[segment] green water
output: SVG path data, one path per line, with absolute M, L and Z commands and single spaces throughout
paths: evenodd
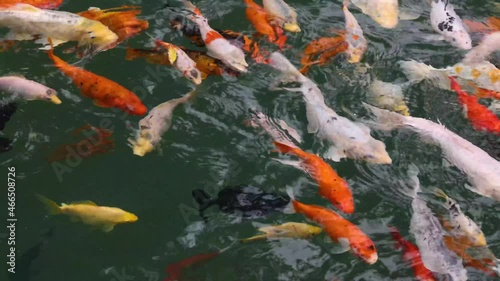
M 230 245 L 236 240 L 253 235 L 256 231 L 250 220 L 240 220 L 214 209 L 207 211 L 209 222 L 205 226 L 196 212 L 191 191 L 198 187 L 213 195 L 225 185 L 250 184 L 269 192 L 284 193 L 287 185 L 301 190 L 298 195 L 303 203 L 332 206 L 318 195 L 316 184 L 300 171 L 273 161 L 271 138 L 260 131 L 244 126 L 250 108 L 256 108 L 271 116 L 284 120 L 301 134 L 304 140 L 301 149 L 322 154 L 326 149 L 314 135 L 308 134 L 304 103 L 300 95 L 286 92 L 272 92 L 267 89 L 278 73 L 267 66 L 252 63 L 247 74 L 238 79 L 231 77 L 209 77 L 197 89 L 197 98 L 191 103 L 176 110 L 172 127 L 164 136 L 160 149 L 141 158 L 134 155 L 127 142 L 141 117 L 128 116 L 116 110 L 96 107 L 88 98 L 83 97 L 70 81 L 54 67 L 45 53 L 35 49 L 35 44 L 23 43 L 20 50 L 0 53 L 0 74 L 18 73 L 58 90 L 63 104 L 57 105 L 37 101 L 22 103 L 3 133 L 14 140 L 13 150 L 0 155 L 5 178 L 8 166 L 16 167 L 16 274 L 9 274 L 3 266 L 0 280 L 41 281 L 94 281 L 159 280 L 167 277 L 164 272 L 167 265 L 198 254 L 212 252 Z M 380 261 L 370 266 L 348 253 L 334 254 L 335 246 L 324 234 L 310 240 L 288 239 L 234 246 L 214 260 L 186 270 L 182 280 L 359 280 L 414 280 L 413 274 L 388 234 L 387 225 L 397 226 L 407 240 L 415 241 L 409 231 L 411 212 L 410 199 L 399 194 L 410 162 L 418 166 L 424 191 L 437 185 L 459 202 L 463 210 L 481 225 L 492 251 L 500 256 L 499 203 L 466 190 L 467 181 L 463 173 L 444 164 L 440 149 L 424 142 L 408 131 L 376 132 L 372 135 L 384 142 L 393 161 L 393 166 L 377 166 L 345 159 L 339 163 L 329 162 L 340 175 L 349 181 L 355 198 L 356 212 L 346 217 L 361 228 L 376 244 Z M 374 68 L 368 70 L 379 79 L 388 82 L 404 82 L 405 78 L 395 63 L 402 59 L 417 59 L 439 68 L 459 62 L 465 52 L 451 47 L 448 43 L 424 41 L 422 37 L 433 32 L 430 26 L 428 8 L 419 0 L 407 4 L 421 5 L 427 11 L 416 21 L 403 21 L 393 30 L 383 29 L 356 8 L 350 8 L 363 28 L 370 46 L 363 60 Z M 193 86 L 174 69 L 149 65 L 142 60 L 128 61 L 124 60 L 126 43 L 114 49 L 101 53 L 85 64 L 85 69 L 113 80 L 134 91 L 149 109 L 161 103 L 187 93 Z M 412 115 L 441 122 L 452 130 L 499 159 L 499 139 L 474 130 L 464 118 L 455 94 L 422 83 L 411 87 L 405 92 Z M 309 74 L 324 93 L 326 103 L 342 115 L 347 116 L 341 109 L 342 104 L 357 113 L 366 98 L 367 77 L 356 73 L 355 67 L 340 57 L 325 67 L 313 67 Z M 117 226 L 110 234 L 96 231 L 81 223 L 72 223 L 67 217 L 49 217 L 36 197 L 37 192 L 59 202 L 90 200 L 100 205 L 117 206 L 140 217 L 137 223 Z M 288 0 L 298 12 L 302 33 L 288 35 L 292 48 L 283 52 L 297 66 L 302 49 L 311 41 L 321 36 L 330 36 L 328 29 L 340 29 L 345 25 L 340 1 L 316 1 Z M 97 126 L 110 125 L 116 145 L 111 152 L 86 158 L 77 163 L 58 162 L 69 169 L 58 173 L 46 159 L 59 145 L 78 142 L 70 133 L 86 124 Z M 85 1 L 67 0 L 60 10 L 79 12 L 93 6 L 108 8 L 126 4 L 142 5 L 142 18 L 149 20 L 149 33 L 179 45 L 189 46 L 189 42 L 168 28 L 169 11 L 160 9 L 166 4 L 161 1 Z M 255 31 L 246 19 L 243 1 L 195 1 L 214 28 L 230 29 L 250 35 Z M 455 1 L 457 13 L 463 18 L 480 20 L 498 14 L 493 1 Z M 304 216 L 277 213 L 254 221 L 269 224 L 278 224 L 291 221 L 306 222 Z M 130 47 L 142 48 L 151 46 L 150 37 L 142 34 L 129 40 Z M 52 234 L 33 257 L 26 253 L 41 241 L 44 233 L 51 229 Z M 7 230 L 0 229 L 2 262 L 7 254 Z M 490 280 L 476 269 L 468 268 L 470 280 Z M 72 64 L 76 59 L 57 48 L 57 54 Z M 262 42 L 263 47 L 275 51 L 275 46 Z M 3 208 L 0 217 L 5 222 L 7 211 Z M 172 6 L 181 6 L 176 1 L 169 1 Z M 498 64 L 498 56 L 491 61 Z M 7 202 L 4 194 L 2 206 Z

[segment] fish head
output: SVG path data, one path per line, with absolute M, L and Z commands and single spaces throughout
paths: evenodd
M 60 99 L 57 96 L 57 92 L 54 90 L 49 88 L 49 89 L 45 90 L 47 91 L 41 94 L 42 98 L 43 99 L 51 102 L 55 104 L 60 104 L 62 103 Z
M 359 237 L 359 239 L 351 238 L 350 241 L 350 248 L 352 253 L 356 256 L 360 258 L 370 265 L 376 263 L 378 259 L 378 256 L 377 251 L 373 242 L 367 237 Z
M 135 222 L 138 220 L 138 217 L 134 214 L 127 212 L 123 215 L 122 221 L 126 223 L 130 223 Z
M 186 71 L 185 76 L 187 78 L 197 85 L 200 85 L 202 82 L 202 75 L 200 71 L 196 68 Z
M 79 44 L 85 43 L 90 44 L 93 52 L 98 52 L 106 49 L 113 46 L 119 38 L 118 35 L 111 31 L 108 27 L 97 21 L 95 21 L 86 29 L 87 33 L 84 39 Z
M 308 229 L 307 232 L 308 232 L 310 236 L 318 235 L 319 234 L 323 231 L 322 228 L 310 225 L 308 225 Z
M 369 163 L 376 164 L 392 164 L 392 160 L 389 155 L 383 142 L 376 140 L 372 140 L 370 144 L 359 145 L 354 147 L 347 151 L 349 158 L 357 159 L 365 161 Z
M 154 147 L 150 139 L 149 134 L 141 132 L 141 135 L 134 141 L 130 141 L 130 142 L 133 146 L 133 151 L 134 155 L 140 156 L 142 157 L 146 154 L 152 151 L 153 151 Z
M 450 43 L 455 47 L 463 49 L 468 50 L 472 48 L 472 40 L 469 34 L 466 30 L 462 29 L 453 32 Z
M 297 23 L 291 22 L 287 22 L 283 24 L 283 29 L 290 32 L 301 32 L 301 28 L 300 27 Z
M 347 59 L 349 63 L 358 63 L 361 61 L 366 50 L 366 48 L 359 47 L 357 48 L 353 48 L 349 50 L 346 52 L 348 59 Z
M 229 57 L 225 60 L 230 67 L 240 72 L 245 73 L 247 72 L 247 69 L 248 65 L 244 57 L 241 59 L 237 59 Z
M 126 103 L 123 109 L 128 113 L 134 115 L 142 116 L 142 115 L 146 114 L 148 110 L 147 110 L 146 106 L 139 101 L 139 102 L 130 103 Z

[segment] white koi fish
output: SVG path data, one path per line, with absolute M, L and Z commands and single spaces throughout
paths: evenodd
M 210 26 L 207 19 L 201 13 L 197 7 L 187 0 L 183 0 L 185 7 L 195 14 L 188 17 L 189 19 L 196 23 L 199 27 L 202 38 L 205 43 L 207 50 L 207 54 L 212 57 L 220 60 L 228 66 L 240 72 L 247 72 L 248 65 L 245 59 L 245 55 L 241 49 L 233 45 L 220 34 L 212 28 Z
M 377 108 L 367 104 L 363 103 L 366 108 L 371 111 L 376 118 L 376 122 L 369 122 L 373 127 L 388 131 L 398 128 L 406 128 L 412 130 L 428 139 L 430 139 L 442 149 L 444 156 L 450 163 L 458 168 L 467 175 L 470 182 L 473 186 L 470 190 L 484 196 L 500 201 L 500 162 L 496 160 L 483 150 L 444 127 L 444 126 L 425 119 L 408 116 L 404 116 L 393 112 Z
M 414 187 L 412 205 L 413 212 L 410 223 L 410 230 L 413 234 L 421 256 L 424 266 L 433 272 L 449 275 L 453 281 L 463 281 L 468 280 L 466 271 L 462 264 L 462 259 L 446 247 L 443 238 L 446 233 L 439 221 L 428 207 L 423 199 L 419 198 L 417 193 L 421 191 L 418 175 L 418 169 L 413 164 L 409 169 L 408 174 Z
M 317 134 L 320 139 L 328 140 L 332 145 L 325 157 L 337 161 L 343 158 L 348 158 L 362 160 L 372 163 L 381 164 L 391 164 L 392 161 L 385 148 L 385 144 L 382 142 L 373 138 L 370 134 L 370 129 L 363 124 L 353 122 L 346 118 L 339 115 L 325 104 L 323 95 L 315 83 L 303 75 L 280 53 L 275 52 L 270 55 L 269 64 L 274 68 L 279 70 L 283 73 L 281 81 L 292 82 L 297 82 L 301 84 L 300 88 L 281 88 L 287 90 L 302 93 L 305 102 L 308 122 L 308 132 Z M 272 88 L 277 89 L 274 85 Z
M 494 52 L 500 50 L 500 31 L 498 31 L 485 35 L 480 44 L 471 49 L 465 56 L 461 63 L 467 63 L 472 64 L 478 62 L 484 61 Z
M 460 17 L 456 14 L 452 5 L 449 0 L 429 0 L 431 3 L 431 7 L 430 18 L 433 29 L 443 37 L 443 39 L 451 43 L 455 47 L 463 49 L 472 49 L 472 40 L 463 23 Z
M 348 9 L 347 6 L 350 1 L 345 1 L 343 5 L 343 10 L 345 17 L 345 27 L 346 31 L 345 35 L 345 41 L 348 45 L 348 49 L 344 52 L 347 54 L 348 60 L 351 63 L 356 63 L 360 62 L 363 56 L 367 49 L 368 45 L 367 41 L 364 36 L 363 31 L 360 26 L 356 19 Z
M 185 77 L 190 80 L 197 85 L 201 84 L 202 80 L 202 76 L 200 71 L 196 68 L 196 62 L 191 59 L 182 49 L 175 45 L 159 40 L 154 41 L 158 47 L 162 47 L 167 50 L 170 63 L 176 67 L 183 75 Z
M 301 28 L 299 26 L 297 22 L 297 15 L 296 11 L 292 8 L 285 2 L 282 0 L 263 0 L 263 5 L 264 9 L 275 17 L 273 20 L 278 24 L 285 30 L 292 32 L 301 32 Z
M 0 92 L 5 92 L 11 94 L 15 98 L 19 98 L 30 101 L 33 100 L 42 100 L 49 101 L 55 104 L 61 104 L 61 100 L 57 96 L 57 92 L 53 89 L 34 81 L 26 79 L 21 76 L 4 76 L 0 78 Z
M 411 20 L 419 18 L 421 14 L 417 7 L 407 8 L 399 7 L 398 0 L 350 0 L 354 5 L 361 9 L 362 12 L 367 15 L 380 25 L 381 27 L 391 29 L 396 27 L 399 20 Z
M 128 140 L 133 147 L 133 152 L 134 154 L 142 157 L 147 153 L 151 152 L 160 142 L 164 133 L 170 129 L 172 122 L 173 112 L 178 105 L 185 103 L 193 97 L 195 91 L 193 91 L 180 98 L 170 100 L 159 105 L 150 110 L 149 114 L 139 122 L 140 130 L 136 137 L 136 140 Z
M 376 79 L 375 78 L 373 82 L 368 89 L 368 93 L 367 100 L 370 104 L 373 104 L 381 108 L 391 110 L 397 112 L 406 116 L 409 116 L 409 109 L 405 102 L 405 98 L 403 94 L 403 87 L 404 86 L 385 82 Z
M 47 38 L 51 38 L 54 46 L 69 41 L 78 41 L 78 46 L 90 46 L 93 52 L 101 51 L 118 40 L 118 36 L 99 21 L 91 20 L 69 12 L 39 9 L 28 4 L 21 4 L 21 3 L 4 8 L 0 8 L 0 27 L 10 28 L 10 32 L 5 36 L 4 40 L 31 40 L 38 38 L 36 42 L 49 46 Z

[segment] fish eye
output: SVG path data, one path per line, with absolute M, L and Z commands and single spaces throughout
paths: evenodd
M 55 94 L 55 91 L 51 89 L 47 89 L 46 94 L 49 95 Z
M 374 245 L 371 245 L 367 248 L 370 250 L 375 250 L 375 249 Z
M 195 78 L 199 77 L 198 76 L 198 72 L 195 70 L 191 70 L 190 73 L 191 76 Z

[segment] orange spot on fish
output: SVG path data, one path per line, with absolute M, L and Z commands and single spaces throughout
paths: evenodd
M 463 68 L 459 66 L 456 66 L 455 69 L 456 74 L 460 74 L 462 72 Z
M 500 80 L 500 70 L 496 70 L 494 69 L 490 71 L 489 71 L 488 75 L 490 79 L 493 84 L 498 83 Z
M 223 39 L 223 36 L 219 33 L 213 30 L 212 30 L 208 32 L 207 32 L 205 40 L 205 44 L 209 44 L 213 41 L 217 39 Z
M 481 76 L 481 72 L 479 70 L 475 69 L 474 68 L 471 72 L 471 74 L 474 80 L 475 79 L 476 79 Z

